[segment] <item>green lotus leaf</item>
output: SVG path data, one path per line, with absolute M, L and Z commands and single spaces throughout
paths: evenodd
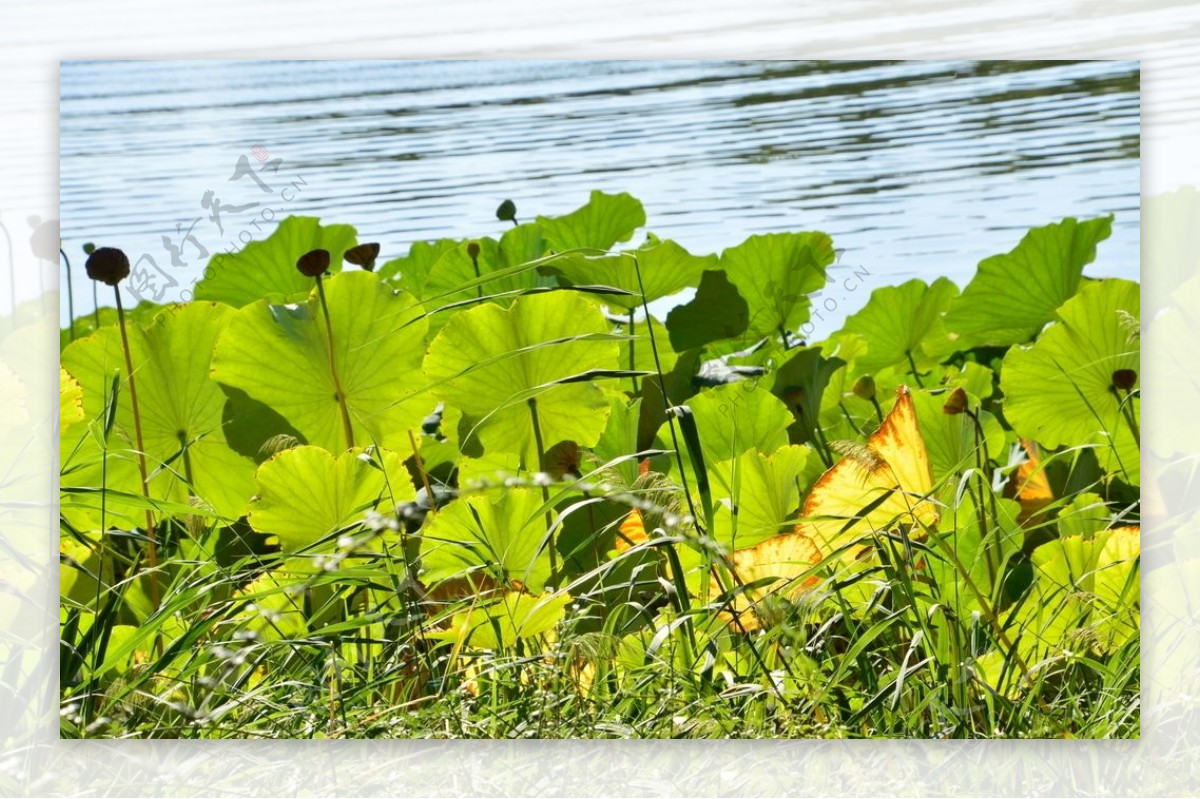
M 830 376 L 821 397 L 820 424 L 826 441 L 855 439 L 862 433 L 862 424 L 854 425 L 847 418 L 848 408 L 847 403 L 859 399 L 850 392 L 861 374 L 854 363 L 866 352 L 866 343 L 859 334 L 840 332 L 829 337 L 818 345 L 822 351 L 822 357 L 841 361 L 845 364 L 836 368 Z M 869 412 L 872 420 L 878 424 L 873 407 L 864 407 L 864 413 Z M 879 396 L 887 396 L 884 389 L 876 389 Z
M 231 448 L 259 464 L 275 453 L 280 445 L 285 443 L 295 445 L 308 443 L 300 432 L 268 405 L 252 398 L 240 389 L 222 383 L 221 387 L 226 396 L 226 402 L 223 412 L 225 440 Z
M 982 441 L 971 417 L 964 413 L 947 415 L 942 408 L 949 396 L 948 391 L 934 394 L 927 390 L 913 390 L 912 395 L 922 438 L 925 443 L 933 480 L 936 485 L 944 478 L 1002 457 L 1005 444 L 1004 430 L 997 419 L 989 412 L 978 408 L 978 398 L 970 398 L 972 409 L 977 413 L 982 434 Z
M 428 638 L 459 641 L 462 646 L 491 650 L 510 648 L 521 640 L 533 638 L 553 630 L 564 617 L 566 608 L 573 598 L 565 593 L 534 595 L 515 592 L 509 592 L 499 599 L 456 615 L 452 618 L 449 629 L 426 632 Z
M 60 435 L 73 425 L 85 418 L 83 407 L 83 392 L 77 381 L 60 366 L 60 398 L 59 409 Z
M 775 371 L 772 393 L 786 404 L 795 416 L 795 427 L 799 434 L 792 437 L 796 442 L 811 442 L 815 440 L 815 432 L 818 426 L 825 392 L 831 378 L 846 363 L 838 357 L 828 358 L 822 356 L 822 346 L 806 347 L 793 355 Z
M 980 528 L 980 509 L 972 492 L 964 491 L 957 501 L 947 501 L 941 509 L 940 532 L 932 532 L 927 543 L 933 553 L 923 559 L 925 572 L 937 591 L 936 600 L 947 601 L 959 614 L 983 611 L 974 589 L 982 591 L 992 606 L 997 600 L 997 593 L 1003 586 L 1003 578 L 1010 568 L 1010 563 L 1020 552 L 1024 532 L 1016 518 L 1021 508 L 1015 501 L 996 497 L 994 504 L 989 498 L 983 512 L 988 525 Z M 954 496 L 954 486 L 947 486 L 940 494 L 948 499 Z
M 954 283 L 947 278 L 939 278 L 930 285 L 916 278 L 898 286 L 880 288 L 873 291 L 866 306 L 846 320 L 842 330 L 860 334 L 867 343 L 867 352 L 856 360 L 856 369 L 869 374 L 886 367 L 908 362 L 910 358 L 917 362 L 926 362 L 929 358 L 922 346 L 924 341 L 941 331 L 940 318 L 958 292 Z
M 335 531 L 362 521 L 368 512 L 391 513 L 399 503 L 413 500 L 416 492 L 399 454 L 378 448 L 366 454 L 362 449 L 347 450 L 336 456 L 320 446 L 301 446 L 282 451 L 263 463 L 256 472 L 257 494 L 249 513 L 249 524 L 260 533 L 277 536 L 284 552 L 294 552 L 314 544 Z M 328 548 L 333 548 L 337 542 L 329 542 Z
M 673 241 L 651 243 L 641 248 L 610 255 L 593 256 L 581 253 L 570 253 L 554 260 L 551 265 L 574 285 L 599 285 L 623 289 L 631 293 L 627 295 L 605 295 L 603 299 L 610 307 L 627 311 L 642 308 L 644 287 L 646 302 L 652 302 L 675 294 L 686 288 L 698 286 L 703 272 L 717 268 L 718 259 L 716 255 L 699 256 L 693 255 Z
M 230 449 L 223 434 L 224 393 L 208 374 L 214 343 L 235 312 L 220 303 L 196 301 L 161 313 L 149 327 L 127 326 L 144 443 L 152 498 L 185 504 L 194 493 L 224 517 L 235 518 L 243 513 L 253 493 L 253 462 Z M 117 412 L 108 443 L 109 449 L 124 452 L 110 454 L 106 478 L 96 437 L 88 434 L 81 443 L 69 436 L 63 439 L 63 486 L 101 486 L 135 495 L 143 493 L 133 453 L 138 449 L 120 331 L 118 326 L 107 326 L 62 351 L 62 366 L 83 388 L 83 413 L 86 419 L 103 420 L 115 378 L 119 386 Z
M 431 589 L 443 581 L 476 575 L 487 578 L 497 584 L 517 581 L 535 591 L 541 590 L 550 575 L 550 561 L 547 546 L 548 535 L 541 493 L 533 489 L 518 488 L 487 492 L 463 497 L 438 510 L 426 523 L 420 535 L 422 579 Z
M 349 413 L 355 445 L 377 444 L 407 451 L 409 429 L 418 429 L 424 417 L 433 410 L 436 401 L 427 394 L 409 397 L 422 383 L 419 370 L 427 327 L 420 305 L 406 292 L 394 292 L 374 274 L 364 271 L 345 272 L 324 281 L 335 346 L 335 364 Z M 264 299 L 236 312 L 219 341 L 213 360 L 213 376 L 217 381 L 242 390 L 280 414 L 310 443 L 337 452 L 348 447 L 329 359 L 328 337 L 316 290 L 302 304 L 274 305 Z
M 255 633 L 261 640 L 274 641 L 300 638 L 308 633 L 310 628 L 305 610 L 305 589 L 312 576 L 311 562 L 301 558 L 289 558 L 285 565 L 263 572 L 237 592 L 236 600 L 247 603 L 246 608 L 234 614 L 231 620 L 241 628 Z
M 60 350 L 73 341 L 91 334 L 103 326 L 116 323 L 118 317 L 115 307 L 106 307 L 97 308 L 94 312 L 80 315 L 75 318 L 71 325 L 60 330 Z
M 60 330 L 60 350 L 68 345 L 71 341 L 82 338 L 105 326 L 116 324 L 119 318 L 115 307 L 106 306 L 76 317 L 72 326 Z M 144 327 L 148 326 L 170 307 L 142 299 L 131 309 L 127 307 L 125 311 L 126 319 Z
M 1017 612 L 1017 618 L 1031 634 L 1020 646 L 1029 659 L 1092 650 L 1103 652 L 1110 651 L 1136 636 L 1139 624 L 1139 577 L 1140 531 L 1136 526 L 1100 531 L 1090 536 L 1070 536 L 1051 541 L 1037 549 L 1032 556 L 1035 569 L 1033 592 Z
M 648 325 L 645 319 L 635 320 L 632 331 L 625 330 L 632 337 L 619 341 L 618 362 L 622 368 L 639 371 L 657 371 L 660 367 L 664 374 L 670 373 L 680 356 L 672 349 L 668 331 L 657 319 L 650 317 Z M 649 328 L 653 328 L 653 348 Z M 654 356 L 657 348 L 657 360 Z
M 1047 322 L 1054 319 L 1056 310 L 1077 291 L 1084 266 L 1094 260 L 1098 243 L 1111 235 L 1112 216 L 1078 222 L 1075 218 L 1030 230 L 1012 252 L 987 258 L 980 263 L 975 276 L 958 297 L 951 301 L 943 322 L 950 338 L 940 346 L 929 345 L 933 352 L 949 352 L 983 346 L 1003 346 L 1030 341 Z
M 812 450 L 806 446 L 789 445 L 781 447 L 768 456 L 756 450 L 748 450 L 736 459 L 716 463 L 711 468 L 714 495 L 717 499 L 715 538 L 730 550 L 753 546 L 763 540 L 790 530 L 799 508 L 801 495 L 810 485 L 822 466 Z
M 639 467 L 637 459 L 627 457 L 639 451 L 637 444 L 641 398 L 630 399 L 622 394 L 615 392 L 609 394 L 610 411 L 605 429 L 594 446 L 593 451 L 599 466 L 614 460 L 621 461 L 613 468 L 620 475 L 625 486 L 632 486 L 639 476 Z
M 1005 357 L 1001 375 L 1001 388 L 1005 396 L 1005 415 L 1017 434 L 1048 447 L 1094 445 L 1101 466 L 1132 485 L 1140 484 L 1139 446 L 1133 431 L 1138 424 L 1140 403 L 1136 386 L 1130 399 L 1114 387 L 1114 372 L 1132 369 L 1135 383 L 1140 376 L 1140 356 L 1136 320 L 1140 313 L 1139 286 L 1127 280 L 1111 279 L 1088 283 L 1058 311 L 1059 321 L 1047 328 L 1033 345 L 1013 347 Z M 1132 425 L 1122 412 L 1123 404 L 1132 415 Z
M 538 223 L 524 223 L 510 228 L 501 236 L 499 244 L 499 268 L 515 267 L 541 258 L 547 253 L 547 244 L 544 231 Z
M 458 463 L 458 482 L 464 489 L 471 490 L 501 484 L 507 479 L 517 474 L 521 467 L 519 455 L 514 453 L 488 452 L 481 457 L 462 457 Z
M 809 320 L 810 294 L 826 286 L 826 268 L 835 260 L 832 240 L 827 234 L 819 232 L 762 234 L 751 236 L 738 246 L 722 251 L 719 264 L 749 306 L 748 332 L 754 337 L 775 336 L 782 330 L 794 331 Z
M 301 274 L 296 267 L 297 260 L 309 251 L 321 248 L 330 252 L 330 273 L 341 271 L 344 252 L 357 245 L 356 230 L 348 225 L 321 225 L 316 217 L 288 216 L 267 239 L 250 242 L 237 253 L 217 253 L 211 258 L 202 278 L 196 285 L 195 298 L 202 300 L 216 300 L 239 308 L 264 298 L 289 298 L 305 294 L 313 288 L 313 279 Z
M 601 389 L 589 382 L 563 382 L 593 370 L 614 370 L 617 366 L 617 342 L 607 335 L 608 325 L 598 307 L 582 297 L 565 291 L 519 297 L 508 309 L 489 303 L 456 313 L 430 344 L 423 370 L 438 398 L 479 420 L 476 432 L 486 449 L 520 453 L 529 465 L 538 463 L 529 400 L 533 398 L 545 448 L 562 440 L 572 440 L 583 446 L 592 446 L 603 430 L 610 406 Z
M 1137 526 L 1111 530 L 1098 556 L 1094 580 L 1094 593 L 1098 604 L 1103 610 L 1096 615 L 1097 640 L 1096 648 L 1102 652 L 1109 651 L 1137 638 L 1140 624 L 1140 530 Z
M 443 254 L 464 242 L 454 239 L 440 239 L 432 242 L 419 241 L 412 244 L 407 255 L 387 261 L 376 269 L 376 274 L 401 289 L 419 297 L 424 295 L 424 287 L 432 267 Z
M 1102 497 L 1092 492 L 1085 492 L 1076 495 L 1064 506 L 1059 511 L 1055 521 L 1059 537 L 1064 540 L 1071 537 L 1090 538 L 1108 528 L 1112 520 L 1112 515 Z
M 1093 589 L 1098 600 L 1115 609 L 1137 604 L 1140 598 L 1140 576 L 1138 565 L 1140 554 L 1140 527 L 1125 527 L 1109 530 L 1098 555 L 1094 574 Z
M 660 379 L 658 375 L 647 375 L 640 380 L 641 402 L 639 411 L 637 449 L 642 450 L 655 446 L 655 440 L 667 417 L 667 409 L 684 403 L 698 392 L 694 379 L 701 361 L 701 349 L 692 349 L 679 354 L 673 367 Z
M 788 444 L 787 427 L 792 423 L 792 415 L 788 408 L 765 387 L 749 381 L 742 381 L 704 390 L 687 402 L 694 416 L 702 452 L 706 465 L 737 458 L 747 451 L 753 449 L 768 454 Z M 665 426 L 660 432 L 660 438 L 665 441 L 671 441 Z
M 587 204 L 573 212 L 559 217 L 538 217 L 537 223 L 541 228 L 548 246 L 558 252 L 579 248 L 609 250 L 617 243 L 629 240 L 633 233 L 647 221 L 642 203 L 628 193 L 608 194 L 598 191 L 593 191 Z
M 747 331 L 750 318 L 749 306 L 723 270 L 707 270 L 702 273 L 697 292 L 690 302 L 676 307 L 669 312 L 666 322 L 672 347 L 678 352 L 702 347 L 716 341 L 738 337 Z
M 943 372 L 942 385 L 951 390 L 959 387 L 963 388 L 976 404 L 992 397 L 996 390 L 995 379 L 995 373 L 988 367 L 973 361 L 966 361 L 960 366 L 947 366 Z
M 553 285 L 552 279 L 540 276 L 535 268 L 514 272 L 511 268 L 520 266 L 525 260 L 512 262 L 512 258 L 522 258 L 529 253 L 524 249 L 529 243 L 514 235 L 518 228 L 513 228 L 504 235 L 514 237 L 515 245 L 508 247 L 504 238 L 499 242 L 488 237 L 460 243 L 445 250 L 435 261 L 428 274 L 419 296 L 430 311 L 455 303 L 477 298 Z M 468 288 L 462 287 L 494 274 L 487 282 Z M 468 248 L 473 244 L 479 248 L 476 258 L 472 261 Z M 504 297 L 500 304 L 511 304 L 513 297 Z M 527 224 L 523 227 L 527 230 L 536 226 Z

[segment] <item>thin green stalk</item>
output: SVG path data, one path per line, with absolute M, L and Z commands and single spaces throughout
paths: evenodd
M 819 420 L 814 420 L 813 427 L 814 438 L 818 446 L 817 451 L 823 462 L 827 468 L 833 465 L 833 458 L 832 451 L 828 443 L 820 426 Z M 802 420 L 804 416 L 801 406 L 797 405 L 800 410 Z
M 190 458 L 190 447 L 186 439 L 186 434 L 180 430 L 178 436 L 181 446 L 181 454 L 184 470 L 185 479 L 189 486 L 194 487 L 193 473 Z
M 151 497 L 138 398 L 124 311 L 119 288 L 114 286 L 119 328 L 122 342 L 131 402 L 140 476 L 144 496 L 150 502 Z M 149 576 L 152 605 L 157 609 L 161 600 L 157 569 L 157 537 L 153 513 L 148 507 L 146 511 L 147 556 L 151 572 Z M 161 646 L 161 639 L 156 637 L 157 648 Z
M 1119 398 L 1119 405 L 1122 415 L 1130 429 L 1136 443 L 1140 450 L 1140 429 L 1134 414 L 1132 402 L 1133 394 L 1132 390 L 1125 390 L 1123 398 Z
M 327 334 L 329 365 L 335 389 L 337 401 L 340 409 L 342 422 L 348 448 L 354 448 L 353 429 L 346 401 L 346 396 L 341 384 L 336 364 L 334 335 L 328 310 L 322 277 L 318 274 L 315 279 L 318 291 L 318 296 L 325 323 Z
M 635 309 L 630 308 L 629 312 L 628 331 L 629 337 L 629 368 L 631 373 L 636 372 L 635 357 Z M 638 392 L 638 386 L 636 373 L 630 375 L 634 397 Z M 650 323 L 649 318 L 647 318 L 647 327 Z
M 545 455 L 545 450 L 537 408 L 536 398 L 531 397 L 527 401 L 530 412 L 531 419 L 538 459 L 537 472 L 542 471 L 542 465 Z M 548 544 L 550 560 L 551 579 L 555 579 L 558 574 L 556 544 L 553 533 L 553 516 L 548 506 L 545 517 L 549 539 Z M 544 504 L 549 505 L 549 487 L 543 484 L 541 490 Z
M 877 414 L 878 423 L 882 425 L 884 418 L 884 414 L 876 396 L 872 396 L 870 400 Z
M 1002 645 L 1007 649 L 1009 655 L 1020 670 L 1028 685 L 1033 685 L 1033 680 L 1028 666 L 1004 630 L 990 602 L 979 589 L 972 578 L 970 572 L 959 557 L 955 547 L 945 546 L 945 541 L 935 535 L 930 537 L 942 544 L 942 549 L 951 560 L 958 574 L 979 603 L 984 617 Z
M 468 253 L 471 260 L 476 278 L 480 280 L 482 276 L 478 261 L 478 248 L 476 244 L 473 248 L 468 246 Z M 483 295 L 482 290 L 482 284 L 476 286 L 477 294 L 477 298 L 482 299 Z
M 979 478 L 979 495 L 988 497 L 997 537 L 1000 533 L 999 522 L 999 514 L 995 492 L 991 490 L 985 478 L 987 465 L 990 461 L 990 454 L 987 449 L 987 442 L 978 413 L 966 407 L 965 412 L 972 420 L 976 439 L 975 455 Z M 985 533 L 987 526 L 981 526 L 980 531 L 987 543 L 985 547 L 986 558 L 993 581 L 993 589 L 998 590 L 999 584 L 996 580 L 996 572 L 1002 565 L 994 562 L 995 551 L 999 542 Z M 986 515 L 980 505 L 981 525 L 986 525 Z
M 682 457 L 674 416 L 668 412 L 666 416 L 679 471 L 684 495 L 691 515 L 698 525 L 698 515 L 691 496 L 686 470 Z M 663 393 L 664 406 L 667 402 L 665 379 L 658 351 L 653 327 L 648 324 L 648 335 L 660 388 Z M 639 264 L 636 256 L 630 255 L 634 262 L 635 270 L 639 285 L 643 308 L 648 320 L 650 315 Z
M 910 371 L 918 388 L 923 388 L 923 384 L 917 369 L 911 350 L 906 350 L 905 353 L 910 367 Z
M 68 307 L 68 318 L 69 340 L 74 341 L 75 337 L 74 320 L 75 320 L 73 296 L 73 291 L 70 260 L 65 251 L 60 246 L 60 253 L 65 263 L 66 277 L 66 288 Z
M 858 427 L 843 400 L 838 402 L 839 407 L 850 426 L 852 430 L 858 430 Z M 882 423 L 882 415 L 880 412 L 880 423 Z

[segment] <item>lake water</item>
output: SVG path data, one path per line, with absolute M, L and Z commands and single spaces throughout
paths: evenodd
M 843 253 L 840 266 L 870 273 L 854 296 L 832 297 L 819 333 L 865 303 L 870 289 L 916 277 L 948 275 L 963 285 L 983 257 L 1012 249 L 1026 229 L 1070 216 L 1116 215 L 1113 232 L 1088 274 L 1139 277 L 1139 72 L 1131 62 L 190 62 L 66 62 L 61 71 L 61 236 L 73 263 L 77 314 L 91 309 L 91 287 L 82 271 L 83 242 L 121 247 L 144 266 L 158 264 L 166 300 L 176 300 L 199 275 L 209 255 L 268 234 L 268 218 L 300 213 L 357 226 L 360 241 L 381 241 L 384 259 L 403 254 L 413 241 L 449 236 L 499 235 L 507 227 L 493 216 L 499 201 L 512 197 L 522 218 L 567 212 L 584 203 L 590 190 L 627 191 L 644 201 L 650 229 L 697 252 L 719 251 L 759 232 L 819 229 L 829 232 Z

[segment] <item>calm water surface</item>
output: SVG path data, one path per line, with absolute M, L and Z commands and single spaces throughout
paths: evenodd
M 414 241 L 448 236 L 499 235 L 506 227 L 492 215 L 500 200 L 512 197 L 522 218 L 567 212 L 584 203 L 590 190 L 629 191 L 645 203 L 649 229 L 699 252 L 718 251 L 756 232 L 825 229 L 845 251 L 840 264 L 870 272 L 855 296 L 835 297 L 822 332 L 866 301 L 868 290 L 916 276 L 948 275 L 962 284 L 983 257 L 1012 248 L 1027 228 L 1071 216 L 1116 215 L 1114 230 L 1089 274 L 1139 277 L 1139 77 L 1136 64 L 1123 62 L 831 62 L 70 62 L 61 71 L 61 224 L 65 250 L 81 264 L 83 242 L 119 246 L 177 283 L 164 297 L 174 301 L 198 277 L 209 255 L 269 234 L 268 217 L 302 213 L 357 226 L 360 241 L 381 240 L 384 258 L 403 254 Z M 77 313 L 90 309 L 91 288 L 79 267 L 74 278 Z M 220 227 L 210 216 L 220 206 Z

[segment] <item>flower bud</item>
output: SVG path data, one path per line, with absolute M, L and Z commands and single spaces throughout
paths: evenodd
M 509 199 L 505 199 L 497 209 L 496 214 L 497 219 L 501 221 L 515 221 L 516 217 L 516 207 L 514 202 Z
M 330 263 L 330 254 L 327 250 L 321 249 L 315 249 L 300 257 L 296 263 L 296 267 L 301 274 L 310 277 L 317 277 L 323 274 L 328 270 Z
M 96 250 L 94 243 L 90 242 L 85 242 L 82 247 L 84 253 L 90 255 Z
M 862 375 L 855 383 L 852 388 L 852 392 L 859 398 L 869 401 L 875 399 L 877 392 L 876 384 L 874 378 L 870 375 Z
M 85 264 L 86 272 L 89 278 L 114 286 L 129 275 L 131 270 L 130 263 L 124 252 L 117 248 L 101 247 L 93 250 Z
M 1137 383 L 1138 375 L 1134 369 L 1116 369 L 1112 374 L 1112 383 L 1115 388 L 1127 392 L 1131 391 Z
M 965 391 L 962 387 L 956 387 L 943 406 L 943 412 L 949 415 L 956 415 L 961 414 L 967 409 L 968 403 L 968 397 Z
M 368 243 L 361 244 L 348 250 L 343 254 L 346 261 L 362 268 L 367 271 L 374 271 L 375 263 L 379 253 L 380 247 L 379 243 Z
M 473 261 L 477 260 L 480 253 L 480 247 L 478 242 L 472 241 L 467 244 L 467 253 Z

